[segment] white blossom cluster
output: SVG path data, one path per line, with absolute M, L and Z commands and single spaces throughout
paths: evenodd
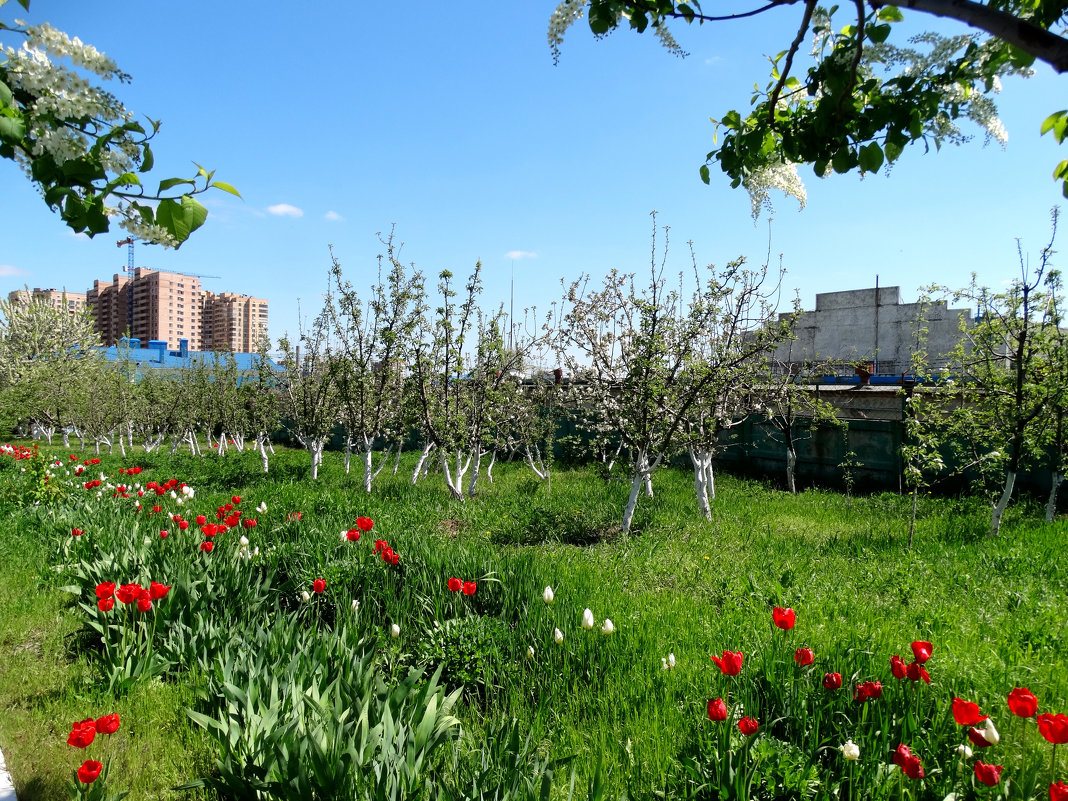
M 799 210 L 804 208 L 807 202 L 807 192 L 795 164 L 786 162 L 771 164 L 764 168 L 748 171 L 742 181 L 742 185 L 749 194 L 752 206 L 752 214 L 754 221 L 758 219 L 762 209 L 766 209 L 770 214 L 772 210 L 769 194 L 770 189 L 776 189 L 798 200 Z
M 178 243 L 171 233 L 162 227 L 147 223 L 137 211 L 124 205 L 116 209 L 109 209 L 109 216 L 117 216 L 121 227 L 137 239 L 147 243 L 157 244 L 167 247 L 176 247 Z
M 584 16 L 588 0 L 562 0 L 553 12 L 550 18 L 547 36 L 549 44 L 553 57 L 554 63 L 558 62 L 560 55 L 560 48 L 567 30 L 578 20 Z

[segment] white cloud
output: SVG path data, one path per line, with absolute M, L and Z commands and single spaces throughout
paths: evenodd
M 0 277 L 15 277 L 28 275 L 29 273 L 11 265 L 4 264 L 0 264 Z
M 505 258 L 509 260 L 515 260 L 532 259 L 537 257 L 536 252 L 529 252 L 518 250 L 510 251 L 505 254 Z
M 277 216 L 291 217 L 298 218 L 304 215 L 303 210 L 290 204 L 281 203 L 281 204 L 272 205 L 267 207 L 267 211 L 271 214 Z
M 330 209 L 324 216 L 326 220 L 331 221 L 344 221 L 344 217 L 338 213 Z

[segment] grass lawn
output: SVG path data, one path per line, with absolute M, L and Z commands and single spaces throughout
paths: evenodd
M 697 515 L 690 473 L 667 469 L 654 476 L 655 498 L 640 498 L 632 535 L 615 534 L 629 487 L 584 469 L 555 472 L 550 490 L 519 464 L 498 464 L 473 501 L 454 502 L 434 473 L 412 486 L 407 459 L 396 477 L 384 469 L 369 496 L 329 453 L 317 482 L 308 481 L 307 454 L 279 451 L 265 476 L 254 453 L 201 458 L 147 454 L 111 456 L 72 474 L 92 454 L 41 448 L 62 464 L 43 482 L 44 459 L 0 460 L 0 742 L 22 801 L 63 799 L 69 788 L 128 790 L 131 798 L 256 797 L 298 798 L 371 797 L 392 787 L 402 797 L 469 798 L 517 787 L 512 797 L 550 797 L 863 798 L 1046 798 L 1050 781 L 1068 781 L 1068 748 L 1054 754 L 1033 721 L 1012 715 L 1005 698 L 1015 686 L 1032 690 L 1042 713 L 1068 713 L 1068 565 L 1065 522 L 1041 523 L 1038 506 L 1013 502 L 999 538 L 987 539 L 988 506 L 980 499 L 922 498 L 914 549 L 905 548 L 910 499 L 889 494 L 852 499 L 819 490 L 792 496 L 769 485 L 720 476 L 710 522 Z M 154 582 L 173 587 L 144 614 L 121 602 L 101 612 L 94 590 L 101 583 Z M 980 750 L 950 713 L 954 696 L 977 703 L 1001 733 L 998 744 Z M 118 712 L 122 727 L 81 749 L 66 744 L 73 722 Z M 932 642 L 928 683 L 892 677 L 891 655 L 913 662 L 913 641 Z M 83 760 L 112 758 L 106 781 L 83 786 L 71 777 Z M 923 762 L 924 779 L 907 779 L 892 757 L 903 743 Z M 724 676 L 709 657 L 728 651 L 745 654 L 739 676 Z M 974 778 L 975 761 L 1004 766 L 998 785 L 989 789 Z M 145 488 L 171 479 L 191 486 L 194 498 Z M 879 680 L 882 697 L 858 704 L 854 687 Z M 794 629 L 773 626 L 774 606 L 796 611 Z M 196 516 L 216 525 L 239 511 L 228 530 L 208 537 Z M 362 515 L 375 523 L 357 542 L 344 537 Z M 723 697 L 729 719 L 711 722 L 706 703 Z M 861 747 L 859 760 L 846 760 L 838 748 L 849 738 Z M 477 583 L 473 595 L 447 588 L 453 577 Z M 745 716 L 758 721 L 758 733 L 745 736 L 736 725 Z M 842 689 L 824 689 L 826 673 L 840 673 Z M 811 648 L 813 664 L 798 666 L 794 653 Z M 591 631 L 581 625 L 587 607 L 596 621 Z M 203 786 L 174 792 L 172 788 L 204 778 Z M 962 759 L 956 749 L 967 742 L 976 753 Z M 397 554 L 397 565 L 381 558 L 385 547 Z

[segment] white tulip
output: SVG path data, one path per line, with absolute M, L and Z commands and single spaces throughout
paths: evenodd
M 602 626 L 601 630 L 604 635 L 610 635 L 614 633 L 615 628 L 611 620 L 606 618 Z
M 971 757 L 973 753 L 971 748 L 965 744 L 960 744 L 956 749 L 957 754 L 963 759 L 967 759 Z
M 860 747 L 850 739 L 839 748 L 844 758 L 850 761 L 855 761 L 859 759 L 860 755 Z
M 669 668 L 674 668 L 676 664 L 675 654 L 669 652 L 666 662 Z
M 554 628 L 553 636 L 556 644 L 562 644 L 564 639 L 563 632 L 558 628 Z
M 351 603 L 351 607 L 354 611 L 358 611 L 359 606 L 359 602 L 357 599 L 353 599 Z
M 984 727 L 981 732 L 982 735 L 985 740 L 992 745 L 998 744 L 1000 740 L 1000 736 L 994 725 L 993 720 L 988 717 L 984 722 Z
M 391 637 L 396 638 L 400 637 L 400 628 L 398 624 L 395 623 L 391 625 Z
M 304 602 L 306 602 L 310 601 L 311 596 L 307 590 L 303 590 L 301 593 L 301 597 Z
M 551 604 L 554 599 L 554 594 L 551 586 L 546 586 L 544 590 L 542 595 L 543 599 L 546 604 Z
M 256 507 L 256 511 L 261 514 L 266 513 L 267 509 L 266 503 L 261 501 L 261 503 Z M 192 492 L 189 493 L 192 495 Z
M 587 630 L 593 629 L 595 623 L 592 611 L 588 608 L 586 608 L 583 613 L 582 618 L 582 627 Z
M 242 535 L 239 540 L 240 545 L 247 548 L 250 542 L 246 535 Z

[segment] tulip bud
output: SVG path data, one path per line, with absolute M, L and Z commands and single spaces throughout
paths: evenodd
M 398 638 L 400 635 L 400 628 L 398 624 L 395 623 L 391 625 L 391 638 Z
M 582 627 L 587 630 L 592 629 L 595 623 L 592 611 L 588 608 L 586 608 L 583 613 L 582 618 Z
M 973 753 L 971 748 L 967 744 L 962 744 L 956 747 L 956 753 L 963 759 L 967 759 L 971 757 Z
M 558 628 L 554 628 L 553 636 L 556 644 L 562 644 L 564 639 L 563 632 Z
M 302 601 L 306 602 L 310 601 L 310 597 L 311 597 L 308 591 L 306 590 L 302 590 L 301 595 Z
M 250 543 L 249 539 L 246 536 L 242 535 L 239 540 L 239 544 L 244 547 L 247 547 Z
M 606 618 L 602 626 L 601 632 L 605 635 L 609 635 L 614 634 L 615 628 L 611 620 Z
M 676 664 L 675 654 L 669 653 L 667 660 L 667 664 L 669 668 L 674 668 Z
M 359 602 L 357 599 L 353 599 L 351 603 L 351 608 L 355 611 L 357 611 L 359 607 Z
M 554 599 L 554 594 L 551 586 L 546 586 L 544 590 L 542 595 L 543 599 L 546 604 L 551 604 Z

